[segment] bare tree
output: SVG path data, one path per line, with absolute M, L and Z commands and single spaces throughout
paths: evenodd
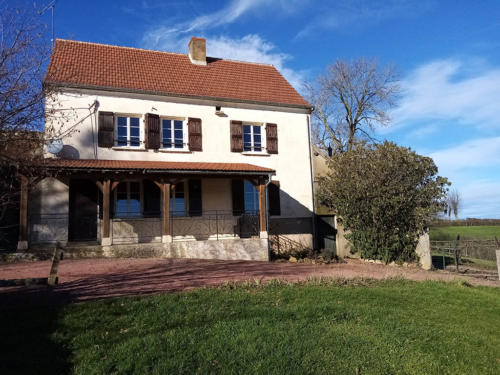
M 317 146 L 326 150 L 330 144 L 334 153 L 340 153 L 351 150 L 359 140 L 373 141 L 372 132 L 377 125 L 386 125 L 390 122 L 389 109 L 394 106 L 399 92 L 397 77 L 392 67 L 381 68 L 376 61 L 361 58 L 353 61 L 338 60 L 328 68 L 326 73 L 319 76 L 314 84 L 307 84 L 305 88 L 308 93 L 308 97 L 315 109 L 312 115 L 313 124 L 313 138 Z
M 461 195 L 457 189 L 451 189 L 448 193 L 448 218 L 451 218 L 451 213 L 453 212 L 455 219 L 458 219 L 458 216 L 459 210 L 461 206 L 462 200 Z
M 46 25 L 42 21 L 37 8 L 27 2 L 0 2 L 0 170 L 2 174 L 0 181 L 0 229 L 4 229 L 4 233 L 14 232 L 10 228 L 15 227 L 19 190 L 17 174 L 21 173 L 29 178 L 40 174 L 39 168 L 35 167 L 33 161 L 43 157 L 43 146 L 48 138 L 51 138 L 51 129 L 44 129 L 44 121 L 47 117 L 44 108 L 44 100 L 53 98 L 55 93 L 53 89 L 42 84 L 45 68 L 49 59 L 51 49 Z

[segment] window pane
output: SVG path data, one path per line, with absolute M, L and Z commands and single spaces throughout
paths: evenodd
M 127 129 L 126 127 L 118 126 L 118 135 L 119 139 L 121 137 L 125 137 L 126 140 L 127 133 Z
M 162 120 L 162 147 L 166 148 L 170 148 L 172 147 L 171 120 Z
M 130 199 L 129 204 L 129 211 L 127 212 L 127 216 L 139 217 L 141 215 L 140 208 L 140 202 L 139 198 L 135 199 Z
M 244 151 L 251 151 L 252 147 L 251 136 L 251 134 L 244 133 L 246 134 L 243 135 Z
M 139 128 L 139 122 L 140 124 L 139 118 L 133 117 L 132 117 L 130 119 L 130 125 L 131 127 L 135 127 Z
M 123 216 L 126 214 L 127 210 L 127 183 L 120 183 L 117 188 L 116 212 L 118 216 Z
M 253 126 L 253 135 L 254 133 L 253 139 L 254 151 L 260 152 L 262 150 L 261 145 L 261 127 L 259 126 Z
M 177 130 L 182 130 L 182 121 L 178 120 L 174 120 L 174 129 Z
M 244 134 L 250 134 L 251 132 L 251 126 L 249 125 L 243 125 L 243 130 Z
M 127 118 L 125 117 L 118 117 L 117 122 L 117 123 L 119 127 L 121 126 L 126 127 L 127 125 Z
M 258 192 L 254 185 L 249 182 L 250 181 L 245 181 L 244 186 L 245 212 L 249 213 L 256 212 L 257 212 L 259 208 L 258 205 Z
M 139 128 L 137 127 L 131 127 L 130 130 L 130 136 L 133 137 L 139 137 Z
M 116 208 L 116 214 L 119 216 L 123 216 L 126 214 L 127 210 L 127 202 L 126 198 L 124 199 L 117 199 Z
M 130 137 L 130 146 L 140 146 L 140 141 L 139 137 Z
M 254 134 L 254 151 L 261 151 L 261 136 L 259 135 Z
M 173 216 L 185 216 L 185 204 L 184 183 L 182 182 L 178 184 L 177 184 L 173 192 L 173 196 L 170 203 L 171 205 L 171 212 Z
M 119 146 L 127 146 L 127 138 L 125 137 L 118 137 L 117 144 Z

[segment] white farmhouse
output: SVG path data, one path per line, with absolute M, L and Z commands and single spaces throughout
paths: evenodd
M 294 89 L 273 66 L 206 57 L 206 39 L 191 38 L 188 55 L 67 40 L 56 40 L 44 84 L 56 89 L 57 94 L 46 101 L 46 112 L 64 114 L 62 122 L 55 116 L 47 116 L 46 128 L 53 128 L 65 145 L 55 154 L 47 153 L 41 168 L 50 175 L 29 192 L 25 181 L 22 189 L 19 249 L 36 248 L 57 242 L 66 247 L 69 254 L 87 251 L 100 256 L 129 255 L 268 260 L 269 237 L 280 236 L 307 246 L 312 246 L 314 212 L 309 121 L 312 108 Z

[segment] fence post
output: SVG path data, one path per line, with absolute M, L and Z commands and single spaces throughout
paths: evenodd
M 460 253 L 459 246 L 460 240 L 460 236 L 458 233 L 457 238 L 455 244 L 454 258 L 455 258 L 456 271 L 458 274 L 459 270 L 459 259 Z
M 496 253 L 496 259 L 497 263 L 498 275 L 499 281 L 500 279 L 500 242 L 495 235 L 495 241 L 497 246 Z
M 216 237 L 217 241 L 219 240 L 219 236 L 218 223 L 218 210 L 216 210 Z

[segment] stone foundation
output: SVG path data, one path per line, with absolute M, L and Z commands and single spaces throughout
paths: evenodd
M 68 246 L 64 248 L 64 257 L 69 259 L 80 258 L 111 257 L 160 258 L 184 258 L 207 259 L 236 260 L 247 260 L 268 261 L 268 239 L 224 239 L 226 240 L 183 241 L 164 243 L 113 244 L 109 246 L 91 245 L 80 245 Z M 43 251 L 52 252 L 54 247 L 47 246 L 30 249 L 34 252 L 39 252 Z

